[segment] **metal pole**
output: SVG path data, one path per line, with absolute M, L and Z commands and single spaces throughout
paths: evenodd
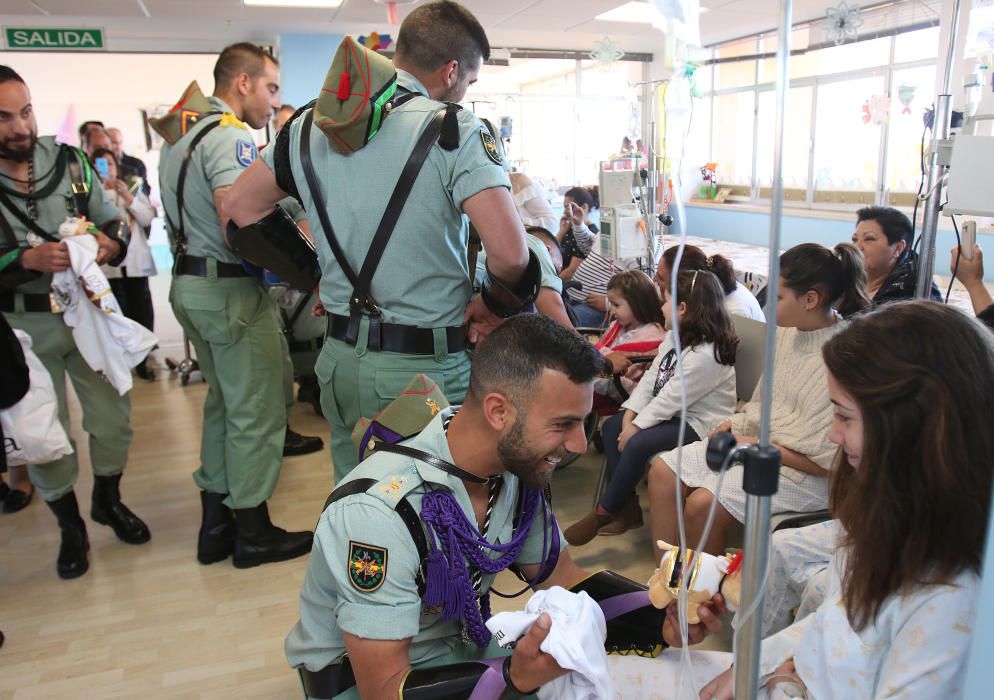
M 770 445 L 770 431 L 776 339 L 777 286 L 779 281 L 779 257 L 784 191 L 782 170 L 786 101 L 789 84 L 789 56 L 792 19 L 792 0 L 780 0 L 779 43 L 777 53 L 777 74 L 773 185 L 770 221 L 769 256 L 769 273 L 767 285 L 767 318 L 761 412 L 760 450 L 768 449 Z M 747 488 L 742 595 L 742 608 L 747 607 L 760 593 L 767 566 L 770 532 L 771 497 L 752 495 Z M 735 697 L 740 700 L 757 697 L 761 640 L 762 602 L 740 628 L 735 661 Z
M 932 141 L 930 145 L 927 190 L 928 194 L 924 210 L 921 240 L 922 251 L 915 294 L 916 298 L 929 298 L 934 271 L 935 243 L 943 189 L 941 180 L 946 170 L 946 165 L 940 163 L 940 146 L 950 138 L 950 128 L 952 112 L 951 82 L 960 15 L 961 0 L 954 0 L 947 49 L 946 67 L 942 91 L 937 98 L 933 115 Z

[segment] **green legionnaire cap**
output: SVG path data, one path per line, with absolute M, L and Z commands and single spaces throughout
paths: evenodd
M 377 442 L 382 441 L 392 443 L 409 438 L 421 432 L 437 413 L 448 407 L 449 403 L 437 384 L 424 374 L 417 373 L 401 394 L 383 409 L 374 419 L 360 418 L 352 432 L 352 439 L 360 459 L 365 458 L 375 447 Z
M 393 98 L 397 85 L 397 74 L 392 62 L 384 56 L 360 45 L 350 36 L 346 36 L 339 45 L 314 108 L 314 124 L 322 130 L 335 150 L 344 154 L 355 152 L 375 136 L 386 113 L 386 105 Z
M 213 111 L 213 107 L 204 95 L 196 81 L 192 81 L 178 101 L 165 116 L 158 118 L 153 117 L 148 119 L 148 124 L 172 146 L 178 141 L 206 114 Z

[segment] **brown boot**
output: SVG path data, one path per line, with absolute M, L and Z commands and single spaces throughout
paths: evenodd
M 633 493 L 631 498 L 616 515 L 612 521 L 600 528 L 597 534 L 603 536 L 609 536 L 620 535 L 630 530 L 639 528 L 644 526 L 643 512 L 637 494 Z
M 564 537 L 570 545 L 577 546 L 581 546 L 586 544 L 592 540 L 597 534 L 599 529 L 613 520 L 615 516 L 611 514 L 601 514 L 596 509 L 572 525 L 564 531 Z

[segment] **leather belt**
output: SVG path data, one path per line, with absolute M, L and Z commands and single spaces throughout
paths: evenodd
M 201 277 L 207 277 L 209 273 L 208 259 L 201 257 L 182 254 L 177 257 L 174 269 L 174 275 L 187 275 Z M 251 275 L 240 264 L 216 261 L 217 278 L 247 277 Z
M 55 313 L 50 295 L 46 293 L 27 293 L 23 294 L 17 293 L 6 292 L 0 294 L 0 311 L 11 313 L 16 312 L 16 297 L 19 296 L 23 298 L 25 312 L 32 312 Z
M 339 694 L 352 687 L 356 684 L 354 675 L 348 657 L 344 657 L 340 663 L 330 665 L 316 672 L 310 671 L 301 665 L 298 669 L 306 697 L 315 700 L 330 700 Z
M 380 322 L 380 350 L 385 351 L 418 355 L 435 355 L 434 330 L 398 324 L 393 324 Z M 465 326 L 445 327 L 447 342 L 447 353 L 452 354 L 464 351 L 468 348 Z M 327 336 L 348 343 L 347 334 L 350 318 L 329 313 L 327 324 Z M 369 349 L 374 345 L 371 342 Z

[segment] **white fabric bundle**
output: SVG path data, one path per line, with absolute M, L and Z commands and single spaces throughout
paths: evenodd
M 52 289 L 58 302 L 65 308 L 64 321 L 71 328 L 76 345 L 87 364 L 111 383 L 122 396 L 132 388 L 131 369 L 147 356 L 157 342 L 156 337 L 144 327 L 123 315 L 106 277 L 96 262 L 98 243 L 93 236 L 85 234 L 63 238 L 69 252 L 71 268 L 53 275 Z
M 521 638 L 542 613 L 548 613 L 552 621 L 550 632 L 540 647 L 542 651 L 551 655 L 562 667 L 570 672 L 541 687 L 537 696 L 542 700 L 601 700 L 614 698 L 614 691 L 607 668 L 607 656 L 603 646 L 606 635 L 606 623 L 600 606 L 584 592 L 577 594 L 558 587 L 534 593 L 522 612 L 504 612 L 494 615 L 486 624 L 500 644 L 505 647 Z

